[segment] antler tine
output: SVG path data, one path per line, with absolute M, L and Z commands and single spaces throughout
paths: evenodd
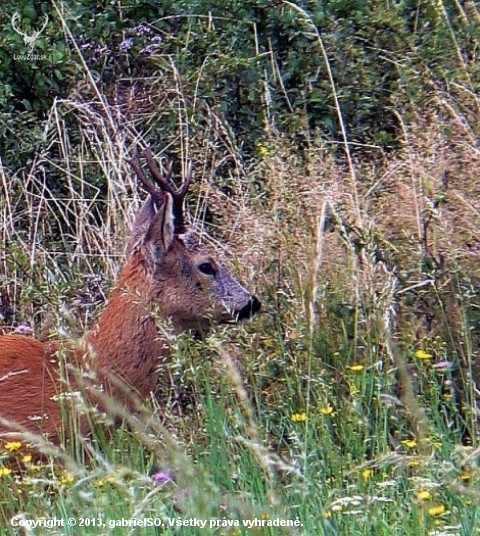
M 148 192 L 153 197 L 155 201 L 160 202 L 163 198 L 161 191 L 156 188 L 147 178 L 142 168 L 137 150 L 135 150 L 132 158 L 128 162 L 132 167 L 137 176 L 143 184 L 145 188 Z
M 149 169 L 154 178 L 164 190 L 171 194 L 176 199 L 183 199 L 188 191 L 192 176 L 192 163 L 188 163 L 187 171 L 181 187 L 176 190 L 174 188 L 171 181 L 173 164 L 170 162 L 168 166 L 166 175 L 162 175 L 162 174 L 154 162 L 152 154 L 150 150 L 144 152 Z
M 191 160 L 188 163 L 186 172 L 182 186 L 179 192 L 182 196 L 185 196 L 190 184 L 192 177 L 193 164 Z
M 144 153 L 147 163 L 149 169 L 153 177 L 163 190 L 171 194 L 175 200 L 178 196 L 178 192 L 173 187 L 171 181 L 172 176 L 173 164 L 170 162 L 168 166 L 166 175 L 163 175 L 158 167 L 155 163 L 152 153 L 150 149 L 147 149 Z
M 167 168 L 167 172 L 164 176 L 158 167 L 155 163 L 151 150 L 149 149 L 144 152 L 148 167 L 153 177 L 163 190 L 172 196 L 174 205 L 174 212 L 176 220 L 175 225 L 178 233 L 181 233 L 185 231 L 184 213 L 183 207 L 184 199 L 190 185 L 192 174 L 192 166 L 191 161 L 188 166 L 186 175 L 182 184 L 178 189 L 175 189 L 171 181 L 173 165 L 170 163 Z

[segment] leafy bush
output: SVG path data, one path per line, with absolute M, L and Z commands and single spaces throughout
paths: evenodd
M 343 141 L 337 116 L 340 111 L 351 143 L 390 146 L 396 143 L 399 126 L 397 112 L 435 99 L 436 90 L 446 88 L 462 92 L 475 91 L 478 84 L 475 13 L 453 2 L 417 4 L 409 1 L 398 3 L 328 1 L 320 6 L 312 2 L 299 3 L 298 10 L 289 5 L 256 0 L 244 2 L 173 2 L 157 4 L 136 0 L 125 5 L 106 2 L 103 6 L 87 0 L 71 2 L 60 12 L 69 31 L 58 31 L 62 26 L 59 15 L 49 3 L 6 0 L 0 21 L 5 44 L 0 51 L 0 74 L 4 83 L 1 94 L 3 132 L 17 132 L 17 142 L 10 141 L 3 152 L 7 160 L 17 148 L 38 147 L 39 130 L 34 136 L 26 126 L 29 117 L 45 118 L 54 97 L 63 98 L 84 76 L 82 61 L 96 74 L 101 92 L 112 97 L 118 85 L 133 86 L 135 77 L 158 78 L 175 67 L 177 79 L 191 107 L 207 106 L 214 108 L 235 133 L 237 144 L 251 151 L 270 126 L 297 136 L 300 147 L 319 133 L 332 142 Z M 11 17 L 16 10 L 21 14 L 20 22 L 27 35 L 33 33 L 46 13 L 51 19 L 36 43 L 35 52 L 47 58 L 33 62 L 14 60 L 14 55 L 23 49 L 22 38 L 11 28 Z M 466 101 L 457 103 L 462 113 L 469 113 L 470 104 Z M 322 54 L 315 31 L 321 40 L 326 56 Z M 332 72 L 334 88 L 328 75 L 327 65 Z M 334 93 L 341 109 L 336 111 Z

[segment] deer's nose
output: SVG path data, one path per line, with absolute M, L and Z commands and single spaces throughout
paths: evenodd
M 241 309 L 237 312 L 236 316 L 236 320 L 240 320 L 247 319 L 251 317 L 258 312 L 261 308 L 261 303 L 255 296 L 251 296 L 247 304 Z

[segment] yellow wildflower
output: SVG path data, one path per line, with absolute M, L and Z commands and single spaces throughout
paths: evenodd
M 363 480 L 365 481 L 369 479 L 373 474 L 373 470 L 371 469 L 364 469 L 361 474 Z
M 116 482 L 116 480 L 114 476 L 109 476 L 103 479 L 101 478 L 99 478 L 94 481 L 94 485 L 99 488 L 104 486 L 107 484 L 111 484 Z
M 406 447 L 409 448 L 413 448 L 417 446 L 417 442 L 415 440 L 411 439 L 407 440 L 403 440 L 401 443 Z
M 442 446 L 442 442 L 439 438 L 435 437 L 429 437 L 424 439 L 425 442 L 437 448 L 439 448 Z
M 355 364 L 348 367 L 351 371 L 355 372 L 359 372 L 363 370 L 364 369 L 364 365 L 360 364 Z
M 71 475 L 65 474 L 59 476 L 58 481 L 61 483 L 59 484 L 67 485 L 72 484 L 74 481 L 74 477 Z
M 4 445 L 5 450 L 12 452 L 17 450 L 21 448 L 22 444 L 22 442 L 20 441 L 6 441 Z
M 335 414 L 334 409 L 331 405 L 327 404 L 327 405 L 319 409 L 319 412 L 323 415 L 328 415 L 333 417 Z
M 416 493 L 417 499 L 424 501 L 429 500 L 432 498 L 432 497 L 430 492 L 426 490 L 421 490 L 423 491 L 419 491 Z
M 348 385 L 349 389 L 349 392 L 352 397 L 355 397 L 359 392 L 359 388 L 352 382 L 351 381 Z
M 269 149 L 262 143 L 261 142 L 257 142 L 256 146 L 257 148 L 258 154 L 263 157 L 268 156 L 270 153 Z
M 32 455 L 30 454 L 25 454 L 22 458 L 22 462 L 27 464 L 31 462 L 32 458 Z
M 438 517 L 444 514 L 446 510 L 445 506 L 440 504 L 441 505 L 434 506 L 428 509 L 428 513 L 433 517 Z
M 30 464 L 28 465 L 28 469 L 29 471 L 34 473 L 36 472 L 40 472 L 42 468 L 42 464 L 39 462 L 36 464 Z
M 307 417 L 306 413 L 304 412 L 302 413 L 295 413 L 291 415 L 291 421 L 294 422 L 302 422 L 306 421 Z
M 12 470 L 6 467 L 0 467 L 0 477 L 8 475 L 12 472 Z
M 432 354 L 429 353 L 421 349 L 419 349 L 415 352 L 415 356 L 417 359 L 426 360 L 430 359 L 433 357 Z

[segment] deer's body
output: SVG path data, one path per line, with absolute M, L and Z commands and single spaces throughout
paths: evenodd
M 55 395 L 59 389 L 53 384 L 52 379 L 55 375 L 55 347 L 41 342 L 33 338 L 20 335 L 7 335 L 0 338 L 0 414 L 1 418 L 13 421 L 21 427 L 36 432 L 49 432 L 56 429 L 60 425 L 59 418 L 54 418 L 58 413 L 58 404 L 55 400 Z M 0 424 L 0 432 L 9 430 L 4 424 Z M 41 385 L 41 393 L 39 397 L 39 385 Z M 48 429 L 43 427 L 48 421 Z M 50 415 L 48 420 L 43 417 Z
M 94 328 L 78 343 L 54 344 L 41 342 L 31 337 L 12 335 L 0 336 L 0 439 L 14 437 L 22 430 L 47 434 L 49 439 L 58 443 L 64 440 L 63 414 L 59 400 L 82 390 L 92 404 L 102 407 L 102 397 L 96 395 L 99 384 L 105 393 L 128 410 L 134 407 L 134 400 L 147 398 L 157 382 L 162 363 L 169 358 L 168 341 L 159 324 L 166 319 L 177 332 L 189 329 L 206 329 L 211 323 L 247 318 L 259 310 L 260 302 L 252 296 L 194 240 L 185 231 L 181 210 L 186 187 L 179 192 L 173 191 L 155 168 L 151 156 L 147 153 L 147 161 L 151 172 L 161 187 L 161 192 L 149 185 L 150 195 L 137 217 L 132 235 L 130 253 L 107 305 Z M 140 179 L 147 185 L 145 176 L 136 158 L 132 164 Z M 89 432 L 85 418 L 80 424 L 81 433 Z

